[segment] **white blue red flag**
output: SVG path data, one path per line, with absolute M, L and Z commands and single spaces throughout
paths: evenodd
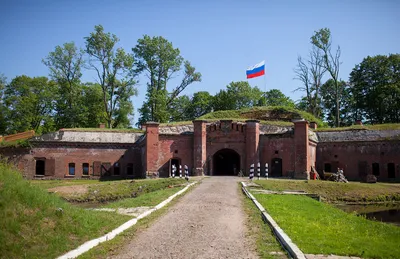
M 247 79 L 252 78 L 253 78 L 264 75 L 265 73 L 265 61 L 263 61 L 253 66 L 248 68 L 246 71 Z

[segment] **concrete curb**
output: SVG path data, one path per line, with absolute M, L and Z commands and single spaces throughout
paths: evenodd
M 116 236 L 137 223 L 141 219 L 149 215 L 153 212 L 163 207 L 173 200 L 177 196 L 181 194 L 185 191 L 192 186 L 198 182 L 193 182 L 185 187 L 185 188 L 172 195 L 168 198 L 153 208 L 141 214 L 136 218 L 130 220 L 103 236 L 86 242 L 77 248 L 57 258 L 58 259 L 65 259 L 76 258 L 101 243 L 112 239 Z
M 266 211 L 265 209 L 256 199 L 246 188 L 246 184 L 243 182 L 241 182 L 243 191 L 246 195 L 249 199 L 250 198 L 257 207 L 261 212 L 264 221 L 268 223 L 275 234 L 279 241 L 285 249 L 289 252 L 290 256 L 296 259 L 306 259 L 305 255 L 304 254 L 293 242 Z

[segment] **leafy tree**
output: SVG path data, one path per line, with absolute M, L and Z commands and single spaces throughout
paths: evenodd
M 272 89 L 264 93 L 265 104 L 263 105 L 272 106 L 286 106 L 294 108 L 295 106 L 294 102 L 288 97 L 283 94 L 280 90 L 276 89 Z
M 333 81 L 333 85 L 334 89 L 332 92 L 335 102 L 336 108 L 335 106 L 336 113 L 335 120 L 335 124 L 338 128 L 340 125 L 340 108 L 341 92 L 342 94 L 340 83 L 339 75 L 340 63 L 341 65 L 340 59 L 341 51 L 339 45 L 334 55 L 332 52 L 331 45 L 331 32 L 327 27 L 315 32 L 311 39 L 311 43 L 317 48 L 322 51 L 323 55 L 323 61 L 322 65 L 325 70 L 329 73 Z
M 190 98 L 186 95 L 182 95 L 174 99 L 171 104 L 170 104 L 168 113 L 170 117 L 168 121 L 181 121 L 192 120 L 189 110 L 191 106 L 191 102 Z
M 6 123 L 5 116 L 6 108 L 3 102 L 3 99 L 4 89 L 6 85 L 6 77 L 2 74 L 0 74 L 0 135 L 4 134 L 6 131 Z
M 232 82 L 228 85 L 226 90 L 222 90 L 214 96 L 214 110 L 218 111 L 219 110 L 232 110 L 246 108 L 256 106 L 258 105 L 263 93 L 258 87 L 251 87 L 248 82 L 244 81 L 237 82 Z
M 106 115 L 104 106 L 102 101 L 103 99 L 102 89 L 100 85 L 91 83 L 87 83 L 80 86 L 81 92 L 81 96 L 82 96 L 80 105 L 81 109 L 82 125 L 79 127 L 85 127 L 89 128 L 98 127 L 99 124 L 105 121 Z
M 11 134 L 33 129 L 38 132 L 42 132 L 42 126 L 47 125 L 44 130 L 54 130 L 49 127 L 51 119 L 53 107 L 54 94 L 56 86 L 54 82 L 50 81 L 45 77 L 40 77 L 32 78 L 25 76 L 18 76 L 12 80 L 10 84 L 6 85 L 4 96 L 4 103 L 8 108 L 5 114 L 5 118 L 8 123 L 6 133 Z
M 137 45 L 132 49 L 136 59 L 135 65 L 138 73 L 145 73 L 148 79 L 147 88 L 146 101 L 139 110 L 140 114 L 139 123 L 141 124 L 147 121 L 167 122 L 170 118 L 168 111 L 173 102 L 184 89 L 192 83 L 201 81 L 201 74 L 195 71 L 195 67 L 191 66 L 190 62 L 183 59 L 178 48 L 174 48 L 171 42 L 162 37 L 151 37 L 146 35 L 141 39 L 139 39 Z M 178 73 L 182 68 L 182 64 L 184 68 L 184 73 L 180 84 L 173 89 L 172 92 L 168 92 L 167 87 L 168 81 Z
M 357 112 L 358 119 L 363 119 L 370 123 L 396 123 L 400 122 L 400 54 L 390 54 L 389 56 L 379 55 L 372 57 L 368 56 L 359 64 L 355 66 L 350 75 L 350 83 L 352 86 L 352 92 Z
M 132 55 L 125 53 L 124 49 L 115 47 L 119 40 L 116 35 L 104 32 L 104 28 L 100 25 L 97 25 L 94 32 L 91 33 L 89 37 L 85 37 L 86 43 L 86 52 L 89 56 L 89 67 L 95 71 L 97 76 L 98 82 L 102 89 L 103 98 L 103 104 L 105 108 L 106 120 L 109 128 L 113 127 L 120 124 L 129 121 L 128 116 L 133 113 L 133 108 L 132 104 L 128 105 L 127 102 L 131 96 L 137 95 L 137 90 L 134 86 L 136 83 L 134 79 L 135 75 L 133 68 L 134 59 Z
M 302 109 L 312 114 L 317 118 L 321 117 L 321 104 L 320 89 L 322 85 L 322 79 L 326 71 L 323 65 L 323 55 L 321 50 L 314 46 L 313 46 L 309 54 L 309 60 L 304 60 L 300 55 L 298 58 L 298 62 L 297 66 L 295 70 L 296 77 L 294 78 L 300 80 L 303 84 L 303 86 L 296 89 L 295 91 L 300 90 L 305 91 L 306 95 L 301 102 Z
M 202 91 L 194 93 L 190 101 L 188 111 L 188 119 L 192 120 L 197 118 L 210 112 L 213 110 L 213 96 L 209 94 L 210 93 L 205 91 Z
M 357 115 L 354 111 L 354 101 L 349 84 L 344 81 L 339 81 L 339 94 L 340 98 L 339 102 L 340 110 L 340 120 L 342 126 L 348 126 L 353 124 L 356 119 Z M 321 88 L 322 106 L 325 114 L 325 119 L 331 127 L 336 125 L 336 112 L 335 85 L 334 80 L 330 79 L 322 85 Z
M 80 79 L 82 75 L 81 70 L 84 64 L 83 57 L 84 51 L 78 49 L 73 42 L 66 43 L 62 46 L 56 46 L 55 50 L 48 55 L 42 62 L 50 69 L 50 77 L 58 83 L 58 94 L 56 102 L 56 111 L 57 111 L 55 120 L 57 128 L 69 127 L 77 127 L 83 124 L 82 119 L 78 117 L 82 113 L 80 109 Z

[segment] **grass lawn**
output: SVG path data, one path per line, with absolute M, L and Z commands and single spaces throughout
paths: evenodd
M 330 205 L 319 202 L 307 197 L 295 195 L 276 195 L 254 194 L 256 198 L 264 207 L 279 225 L 298 246 L 304 253 L 319 254 L 330 254 L 356 256 L 364 258 L 399 258 L 400 252 L 400 228 L 389 224 L 371 221 L 353 214 L 349 214 L 333 207 Z
M 320 181 L 288 180 L 270 180 L 256 180 L 255 182 L 263 187 L 264 189 L 277 191 L 292 190 L 300 190 L 309 193 L 317 194 L 321 196 L 326 200 L 330 202 L 336 202 L 340 201 L 347 202 L 371 202 L 394 201 L 400 201 L 400 184 L 396 183 L 391 184 L 385 183 L 378 183 L 372 184 L 355 182 L 341 183 L 326 181 Z
M 185 187 L 183 186 L 179 186 L 177 187 L 169 188 L 155 191 L 141 195 L 136 198 L 129 198 L 110 203 L 104 206 L 101 207 L 105 208 L 125 208 L 140 207 L 144 206 L 148 207 L 152 207 L 157 205 L 172 195 L 181 190 Z
M 101 236 L 130 219 L 130 217 L 106 212 L 89 211 L 72 206 L 55 195 L 51 194 L 23 179 L 20 173 L 0 162 L 0 258 L 54 258 L 61 255 L 66 252 L 77 247 L 86 241 Z
M 286 252 L 285 252 L 280 244 L 277 240 L 272 231 L 268 225 L 264 223 L 260 215 L 260 212 L 257 207 L 254 206 L 253 202 L 244 195 L 241 195 L 243 202 L 244 211 L 247 217 L 246 219 L 246 223 L 248 230 L 249 239 L 255 241 L 256 245 L 256 250 L 260 258 L 287 258 Z M 273 253 L 274 252 L 279 252 L 283 254 L 281 254 Z M 240 192 L 242 191 L 240 187 Z

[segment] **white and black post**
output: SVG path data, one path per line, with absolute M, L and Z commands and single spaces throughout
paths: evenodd
M 265 166 L 265 176 L 268 180 L 268 163 L 266 163 Z
M 260 162 L 258 162 L 257 165 L 257 175 L 259 181 L 260 179 Z
M 172 178 L 175 178 L 176 167 L 173 163 L 172 168 Z
M 184 166 L 185 170 L 185 177 L 186 181 L 189 181 L 189 175 L 188 166 L 186 165 Z
M 179 165 L 179 177 L 182 178 L 182 167 L 183 166 Z
M 251 182 L 254 177 L 254 164 L 251 164 L 250 168 L 249 179 Z

